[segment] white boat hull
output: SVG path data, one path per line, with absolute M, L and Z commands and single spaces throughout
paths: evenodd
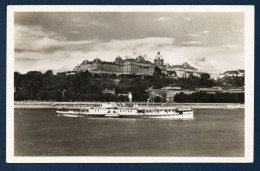
M 64 113 L 60 111 L 58 113 L 62 115 L 62 116 L 71 117 L 96 117 L 119 118 L 150 118 L 171 119 L 193 119 L 193 112 L 191 112 L 184 114 L 95 114 L 73 113 L 69 112 L 71 113 L 66 112 Z
M 147 108 L 129 107 L 113 107 L 109 108 L 64 108 L 57 110 L 57 113 L 63 115 L 63 116 L 74 117 L 94 117 L 113 118 L 145 118 L 176 119 L 193 119 L 193 110 L 191 109 L 185 109 L 165 108 Z
M 63 114 L 63 113 L 60 115 L 67 117 L 81 117 L 79 115 L 73 114 Z
M 185 115 L 178 115 L 164 116 L 153 116 L 143 117 L 146 118 L 152 118 L 157 119 L 155 118 L 166 119 L 193 119 L 193 114 L 189 114 Z

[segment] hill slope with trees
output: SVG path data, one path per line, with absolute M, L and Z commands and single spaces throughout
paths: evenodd
M 128 75 L 102 74 L 93 74 L 87 71 L 85 72 L 80 72 L 73 75 L 57 74 L 55 76 L 51 70 L 44 73 L 36 71 L 31 71 L 25 74 L 21 74 L 17 72 L 14 73 L 14 83 L 15 89 L 14 98 L 16 101 L 25 100 L 36 100 L 43 101 L 41 100 L 62 101 L 128 101 L 127 96 L 118 96 L 118 94 L 125 94 L 132 91 L 133 97 L 133 101 L 147 101 L 148 95 L 146 90 L 151 87 L 157 89 L 167 86 L 177 86 L 183 89 L 195 89 L 195 88 L 220 86 L 231 87 L 238 87 L 243 86 L 243 79 L 219 80 L 217 81 L 210 79 L 210 75 L 206 73 L 201 75 L 201 77 L 197 77 L 191 76 L 187 78 L 182 78 L 174 79 L 166 76 L 157 69 L 152 76 Z M 103 94 L 104 89 L 115 89 L 116 95 L 110 94 Z

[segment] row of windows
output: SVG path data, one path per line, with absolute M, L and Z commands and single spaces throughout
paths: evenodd
M 86 111 L 84 112 L 88 112 L 88 110 L 72 109 L 74 110 L 64 109 L 63 110 L 63 111 L 67 111 L 80 112 L 80 111 L 82 112 Z M 157 113 L 162 112 L 173 112 L 176 110 L 156 110 Z M 142 113 L 150 113 L 153 111 L 151 110 L 140 110 L 137 112 Z M 132 113 L 134 111 L 132 110 L 118 110 L 121 112 L 128 112 Z M 101 110 L 97 110 L 99 109 L 95 110 L 97 109 L 93 110 L 96 112 L 103 111 Z M 183 112 L 188 111 L 190 110 L 182 110 Z

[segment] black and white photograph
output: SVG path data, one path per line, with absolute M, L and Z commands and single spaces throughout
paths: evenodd
M 12 163 L 57 162 L 115 163 L 128 162 L 132 163 L 149 162 L 253 162 L 254 90 L 254 6 L 73 6 L 9 6 L 7 17 L 7 135 L 7 161 Z

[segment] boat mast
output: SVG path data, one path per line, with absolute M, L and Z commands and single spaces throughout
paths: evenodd
M 130 91 L 128 95 L 129 101 L 130 106 L 132 106 L 132 95 Z

